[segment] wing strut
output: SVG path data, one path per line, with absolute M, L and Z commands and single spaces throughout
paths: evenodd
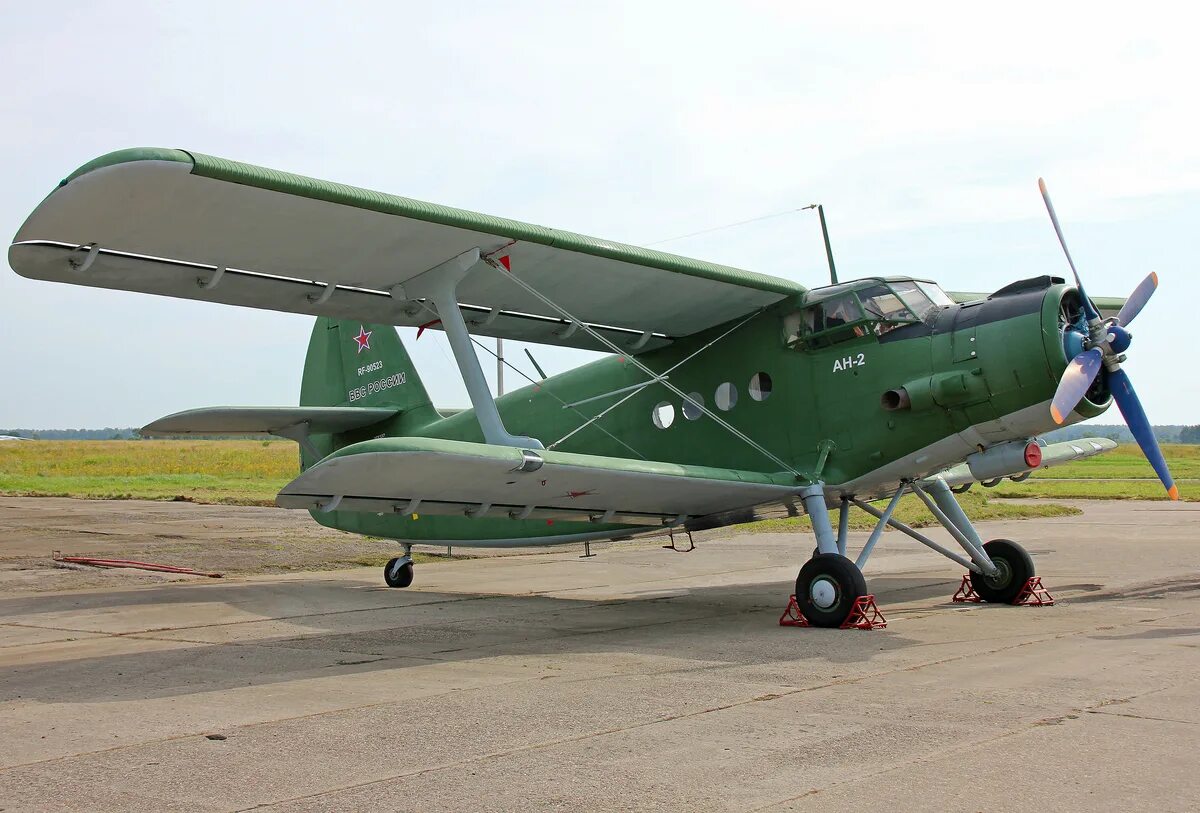
M 450 344 L 477 418 L 487 443 L 526 449 L 543 449 L 543 444 L 534 438 L 512 435 L 505 428 L 489 389 L 456 298 L 457 286 L 470 270 L 481 261 L 480 248 L 475 247 L 423 273 L 399 286 L 405 299 L 425 298 L 434 305 Z
M 626 358 L 651 379 L 660 378 L 660 383 L 686 402 L 691 401 L 684 392 L 668 381 L 662 379 L 634 356 L 630 355 L 585 323 L 578 319 L 520 278 L 506 269 L 500 263 L 489 256 L 484 258 L 485 262 L 559 314 L 568 321 L 579 325 L 583 331 L 601 343 L 611 351 Z M 700 411 L 735 436 L 759 452 L 786 471 L 804 480 L 810 479 L 777 456 L 718 416 L 701 404 L 695 403 Z

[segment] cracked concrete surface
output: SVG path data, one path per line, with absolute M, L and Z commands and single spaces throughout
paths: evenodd
M 899 535 L 888 534 L 868 567 L 869 583 L 890 621 L 886 632 L 781 629 L 776 623 L 809 540 L 779 535 L 709 540 L 687 555 L 649 547 L 614 548 L 587 560 L 574 551 L 419 566 L 413 589 L 386 590 L 375 568 L 0 596 L 0 809 L 16 810 L 499 810 L 811 810 L 1000 811 L 1020 809 L 1189 811 L 1200 808 L 1200 703 L 1196 698 L 1200 640 L 1200 505 L 1083 502 L 1084 516 L 981 525 L 984 536 L 1025 542 L 1059 605 L 1043 609 L 951 605 L 957 567 Z

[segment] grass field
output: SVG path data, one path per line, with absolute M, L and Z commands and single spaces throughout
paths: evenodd
M 990 490 L 975 486 L 972 491 L 984 491 L 998 497 L 1028 497 L 1166 500 L 1167 494 L 1136 444 L 1122 444 L 1112 451 L 1084 461 L 1066 464 L 1037 472 L 1024 483 L 1005 482 Z M 1171 444 L 1163 446 L 1163 451 L 1183 501 L 1200 501 L 1200 445 Z
M 298 473 L 297 449 L 291 441 L 205 441 L 145 440 L 141 441 L 37 441 L 0 443 L 0 494 L 24 496 L 63 496 L 96 499 L 153 499 L 241 505 L 273 505 L 276 492 Z M 975 488 L 961 497 L 965 510 L 975 520 L 1075 514 L 1070 507 L 1050 503 L 1028 504 L 994 498 L 1015 497 L 1165 499 L 1162 487 L 1153 478 L 1154 474 L 1135 446 L 1122 446 L 1106 455 L 1040 472 L 1022 484 L 1006 482 L 994 489 Z M 1164 448 L 1185 500 L 1200 500 L 1200 447 L 1175 445 Z M 903 500 L 897 517 L 910 524 L 926 527 L 935 521 L 920 502 L 911 496 Z M 807 527 L 807 517 L 757 522 L 741 528 L 754 532 L 783 531 Z M 871 519 L 860 512 L 852 513 L 856 528 L 870 527 Z
M 33 441 L 0 443 L 0 493 L 12 496 L 63 496 L 96 499 L 181 499 L 205 503 L 245 505 L 273 505 L 276 493 L 298 473 L 298 448 L 290 441 L 211 441 L 144 440 L 138 441 Z

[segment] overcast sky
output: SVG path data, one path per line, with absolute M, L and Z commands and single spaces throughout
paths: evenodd
M 1036 177 L 1045 175 L 1083 278 L 1093 295 L 1126 295 L 1151 269 L 1160 273 L 1160 290 L 1137 322 L 1128 370 L 1154 423 L 1199 423 L 1197 361 L 1184 331 L 1200 325 L 1196 238 L 1200 221 L 1200 134 L 1196 103 L 1200 66 L 1195 13 L 1184 4 L 1023 4 L 835 4 L 577 3 L 219 3 L 9 3 L 0 10 L 1 154 L 0 221 L 11 232 L 63 176 L 97 155 L 132 146 L 176 147 L 637 244 L 823 201 L 841 275 L 911 274 L 936 278 L 949 290 L 991 291 L 1019 278 L 1068 272 L 1037 192 Z M 205 404 L 295 404 L 311 318 L 24 280 L 7 269 L 0 273 L 0 427 L 136 426 L 170 412 Z M 806 211 L 664 245 L 660 248 L 819 285 L 828 279 L 816 218 Z M 412 344 L 413 331 L 401 330 L 428 387 L 441 406 L 468 403 L 440 332 Z M 588 353 L 534 348 L 547 372 L 561 371 L 590 357 Z M 505 343 L 512 360 L 529 369 L 516 343 Z

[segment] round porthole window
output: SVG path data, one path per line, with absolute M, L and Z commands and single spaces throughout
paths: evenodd
M 736 405 L 738 397 L 738 393 L 735 385 L 729 382 L 724 382 L 717 388 L 714 399 L 716 406 L 723 411 L 729 411 Z
M 756 401 L 764 401 L 772 394 L 772 380 L 769 374 L 765 372 L 758 372 L 752 376 L 749 386 L 749 393 L 751 398 Z
M 675 416 L 675 410 L 673 405 L 667 402 L 661 402 L 653 408 L 652 415 L 653 424 L 660 429 L 666 429 L 673 423 Z
M 704 404 L 703 396 L 696 392 L 693 392 L 688 394 L 682 405 L 682 412 L 685 418 L 693 421 L 699 419 L 703 414 L 702 408 Z

